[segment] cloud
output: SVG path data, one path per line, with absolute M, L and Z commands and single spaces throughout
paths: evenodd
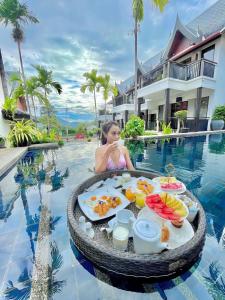
M 133 24 L 131 1 L 117 0 L 100 1 L 96 0 L 79 0 L 69 1 L 55 0 L 41 1 L 31 0 L 27 3 L 31 10 L 40 20 L 40 24 L 28 25 L 24 26 L 25 36 L 25 41 L 22 45 L 22 52 L 26 74 L 28 76 L 36 74 L 32 64 L 40 64 L 53 71 L 54 79 L 62 84 L 63 92 L 60 96 L 53 92 L 50 97 L 52 103 L 58 110 L 67 107 L 74 112 L 84 113 L 89 112 L 93 113 L 94 106 L 93 95 L 90 93 L 82 94 L 79 88 L 84 81 L 83 73 L 96 68 L 100 74 L 109 73 L 113 82 L 119 82 L 132 74 L 134 69 L 134 38 L 132 34 Z M 144 0 L 145 14 L 144 20 L 141 24 L 138 39 L 138 52 L 139 60 L 143 62 L 166 46 L 170 32 L 173 28 L 177 12 L 178 12 L 182 20 L 186 23 L 216 1 L 212 0 L 195 0 L 185 1 L 178 0 L 170 1 L 162 14 L 154 7 L 149 0 Z M 2 52 L 6 70 L 19 70 L 19 65 L 17 47 L 11 37 L 11 28 L 0 26 Z M 101 94 L 97 94 L 97 102 L 99 106 L 104 102 Z

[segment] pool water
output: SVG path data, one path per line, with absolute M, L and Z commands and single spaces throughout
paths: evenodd
M 28 152 L 0 182 L 0 299 L 36 299 L 35 284 L 39 283 L 48 286 L 47 291 L 42 291 L 51 299 L 148 299 L 225 299 L 225 243 L 222 238 L 225 224 L 225 209 L 224 205 L 225 197 L 225 135 L 213 135 L 204 137 L 186 138 L 144 143 L 138 142 L 128 145 L 133 160 L 137 168 L 156 171 L 164 174 L 173 173 L 199 198 L 206 212 L 207 222 L 207 232 L 206 241 L 201 258 L 189 271 L 174 279 L 157 283 L 140 282 L 134 280 L 130 281 L 103 273 L 86 260 L 71 241 L 67 225 L 67 217 L 66 212 L 67 202 L 74 188 L 88 177 L 93 175 L 94 155 L 97 143 L 78 142 L 69 144 L 58 150 L 38 151 Z M 43 276 L 44 269 L 48 270 L 48 279 Z M 38 268 L 39 261 L 43 268 Z M 42 295 L 39 299 L 44 299 Z

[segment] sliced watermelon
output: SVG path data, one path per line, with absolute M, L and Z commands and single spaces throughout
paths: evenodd
M 173 213 L 174 211 L 175 210 L 166 206 L 163 208 L 163 212 L 166 213 Z

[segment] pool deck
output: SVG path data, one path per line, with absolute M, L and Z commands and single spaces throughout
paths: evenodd
M 142 136 L 138 136 L 137 139 L 138 140 L 148 140 L 161 139 L 170 138 L 187 137 L 191 137 L 207 135 L 214 134 L 221 134 L 225 133 L 225 130 L 218 130 L 216 131 L 200 131 L 196 132 L 180 133 L 165 134 L 159 133 L 158 135 L 146 136 L 147 135 Z M 130 138 L 126 139 L 128 140 L 132 139 Z
M 17 148 L 9 148 L 0 149 L 0 178 L 11 168 L 12 168 L 17 161 L 27 152 L 28 147 L 19 147 Z
M 44 144 L 35 144 L 27 147 L 7 148 L 0 149 L 0 180 L 6 172 L 11 169 L 14 165 L 28 150 L 43 149 L 55 149 L 59 147 L 57 143 L 48 143 Z

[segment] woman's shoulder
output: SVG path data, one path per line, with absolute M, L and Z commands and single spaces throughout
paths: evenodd
M 96 153 L 100 153 L 105 149 L 105 145 L 103 145 L 99 146 L 96 150 Z
M 126 146 L 122 146 L 122 144 L 120 147 L 121 151 L 125 154 L 129 151 L 128 150 Z

